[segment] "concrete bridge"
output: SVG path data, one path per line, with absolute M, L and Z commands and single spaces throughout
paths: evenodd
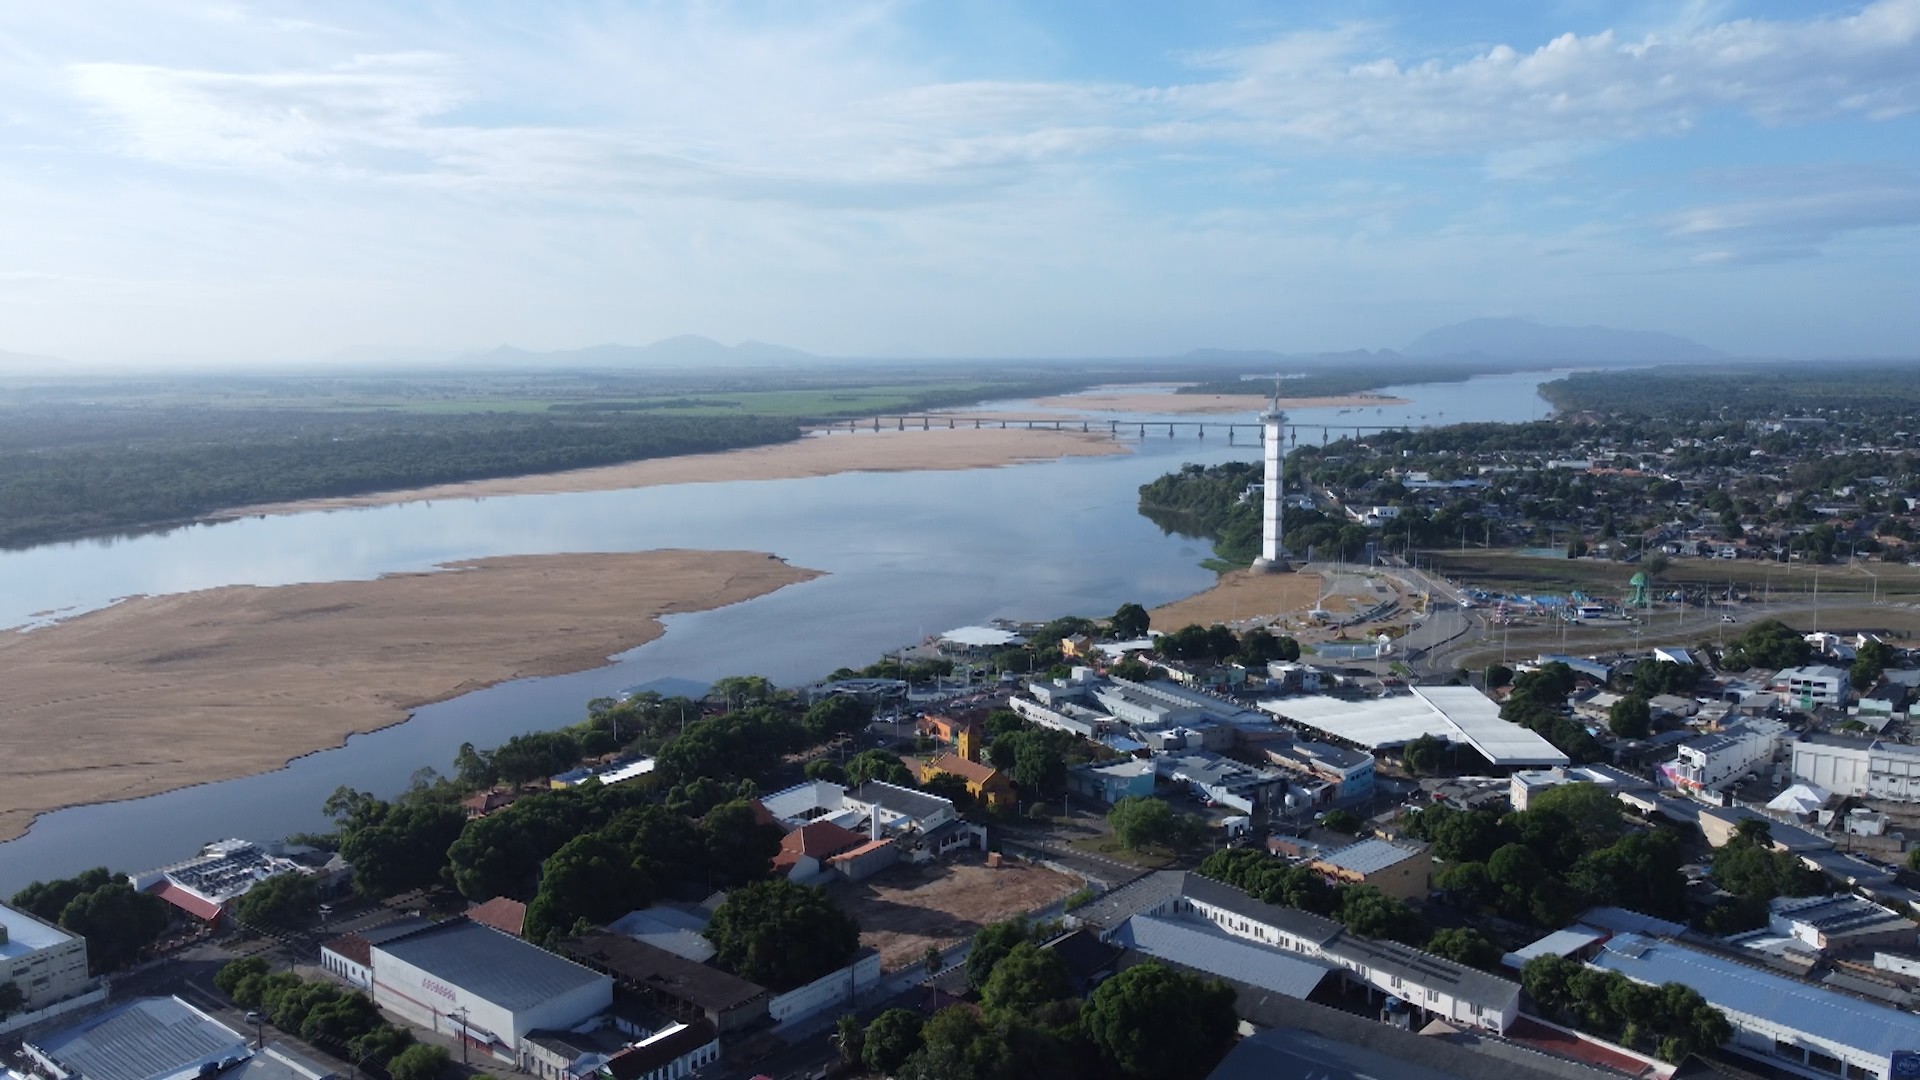
M 1205 439 L 1210 428 L 1216 433 L 1224 432 L 1230 443 L 1243 436 L 1259 443 L 1263 426 L 1259 421 L 1187 420 L 1102 420 L 1067 417 L 1054 419 L 950 413 L 886 415 L 859 419 L 833 421 L 824 426 L 826 431 L 896 430 L 1015 429 L 1096 432 L 1104 431 L 1115 437 L 1134 435 L 1140 438 L 1164 434 L 1171 439 L 1181 432 Z M 1299 445 L 1302 433 L 1317 434 L 1320 444 L 1350 436 L 1357 438 L 1373 432 L 1412 430 L 1404 425 L 1288 424 L 1282 425 L 1290 445 Z

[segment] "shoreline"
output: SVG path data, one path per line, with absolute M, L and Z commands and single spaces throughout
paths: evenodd
M 179 594 L 135 597 L 30 633 L 0 636 L 0 665 L 13 674 L 0 688 L 0 780 L 0 843 L 24 835 L 38 815 L 69 807 L 127 800 L 281 769 L 299 758 L 344 744 L 348 737 L 404 722 L 419 708 L 504 682 L 590 670 L 665 633 L 664 615 L 718 609 L 823 576 L 759 552 L 667 550 L 625 554 L 512 556 L 449 563 L 434 572 L 397 574 L 369 580 L 264 587 L 230 586 Z
M 1171 391 L 1101 390 L 1077 395 L 1066 395 L 1035 399 L 1033 404 L 1041 407 L 1102 412 L 1137 413 L 1151 415 L 1190 415 L 1264 412 L 1274 404 L 1271 396 L 1259 394 L 1181 394 Z M 1313 408 L 1359 408 L 1409 404 L 1408 399 L 1368 393 L 1332 396 L 1281 398 L 1278 405 L 1282 410 Z
M 1325 583 L 1325 575 L 1316 570 L 1256 574 L 1244 568 L 1221 573 L 1215 583 L 1198 592 L 1153 608 L 1149 613 L 1155 627 L 1168 632 L 1193 624 L 1204 626 L 1219 623 L 1235 626 L 1253 620 L 1282 622 L 1284 616 L 1311 609 Z
M 1122 454 L 1130 451 L 1104 434 L 1046 430 L 980 428 L 933 429 L 899 431 L 813 432 L 794 442 L 709 453 L 648 459 L 616 465 L 541 474 L 529 474 L 338 497 L 325 497 L 241 506 L 203 515 L 199 520 L 207 522 L 449 499 L 595 492 L 680 484 L 813 478 L 852 472 L 947 471 L 1011 466 L 1071 457 Z

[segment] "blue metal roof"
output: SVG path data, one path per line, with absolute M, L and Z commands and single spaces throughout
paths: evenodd
M 1622 934 L 1607 942 L 1593 964 L 1651 985 L 1678 982 L 1693 987 L 1711 1004 L 1724 1010 L 1764 1018 L 1771 1022 L 1874 1055 L 1887 1056 L 1902 1050 L 1920 1050 L 1920 1016 L 1852 998 L 1729 959 L 1634 934 Z
M 1303 1000 L 1333 970 L 1330 966 L 1279 950 L 1234 937 L 1205 925 L 1136 914 L 1111 939 L 1113 943 L 1151 956 Z

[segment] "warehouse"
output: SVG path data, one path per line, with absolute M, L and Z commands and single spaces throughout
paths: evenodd
M 40 1010 L 86 991 L 90 986 L 86 943 L 84 939 L 7 906 L 0 905 L 0 982 L 12 982 L 24 995 L 22 1010 Z
M 457 918 L 370 945 L 374 1000 L 378 1005 L 438 1034 L 463 1033 L 471 1046 L 514 1062 L 522 1038 L 532 1029 L 567 1029 L 606 1010 L 612 1002 L 612 979 L 492 928 Z
M 1262 701 L 1259 707 L 1289 723 L 1308 728 L 1371 751 L 1401 747 L 1424 735 L 1471 747 L 1496 768 L 1526 768 L 1568 765 L 1570 759 L 1537 733 L 1500 718 L 1498 705 L 1471 687 L 1415 687 L 1410 694 L 1355 701 L 1322 696 L 1296 696 Z

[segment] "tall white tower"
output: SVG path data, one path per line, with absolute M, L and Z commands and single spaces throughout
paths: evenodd
M 1263 427 L 1264 479 L 1262 520 L 1263 530 L 1262 552 L 1250 567 L 1256 572 L 1283 572 L 1291 569 L 1286 560 L 1282 544 L 1284 496 L 1283 477 L 1285 415 L 1279 408 L 1279 381 L 1277 378 L 1272 408 L 1261 415 Z

